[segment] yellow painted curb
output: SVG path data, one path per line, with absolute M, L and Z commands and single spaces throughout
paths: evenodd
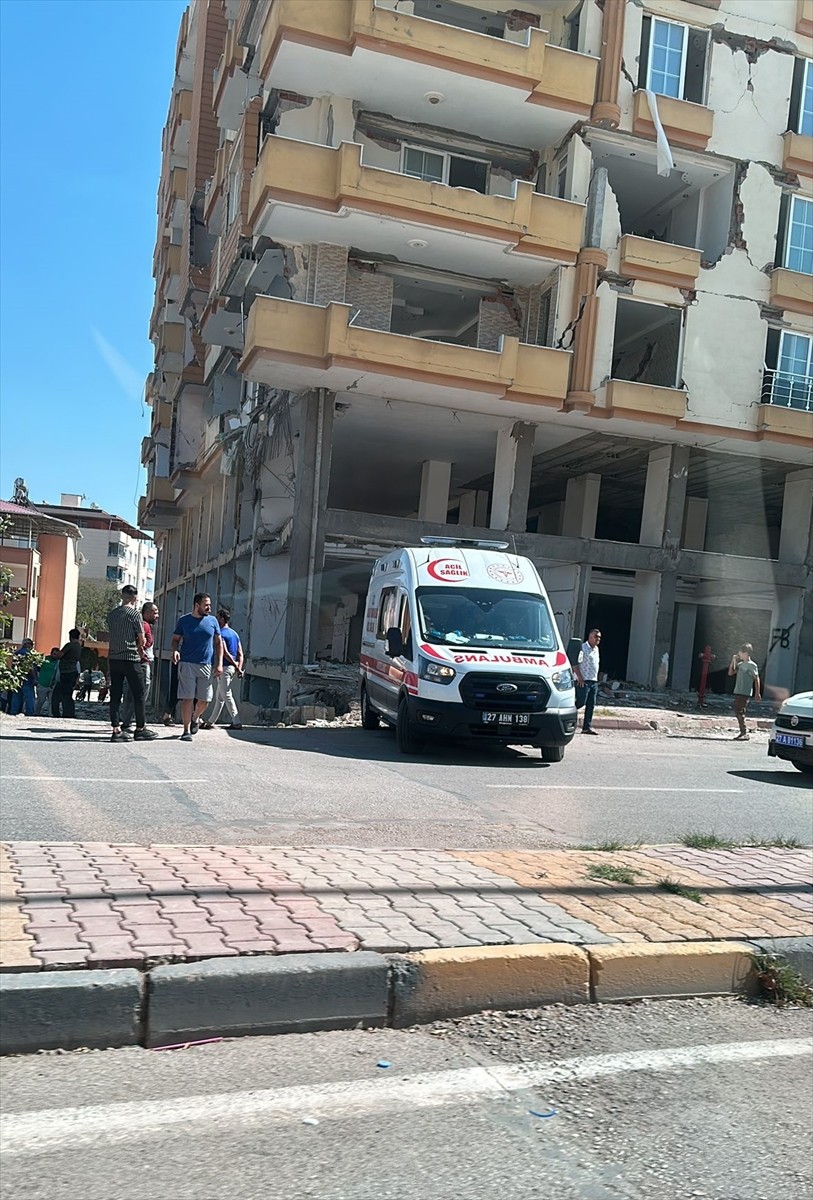
M 668 943 L 633 943 L 586 947 L 590 963 L 592 996 L 596 1002 L 606 1002 L 647 998 L 687 997 L 749 992 L 754 989 L 756 980 L 753 962 L 753 949 L 746 944 L 737 942 L 718 942 Z
M 491 1009 L 503 1010 L 557 1003 L 573 1004 L 590 1001 L 589 962 L 585 951 L 567 944 L 532 944 L 528 945 L 488 946 L 423 951 L 392 960 L 392 1024 L 402 1026 Z

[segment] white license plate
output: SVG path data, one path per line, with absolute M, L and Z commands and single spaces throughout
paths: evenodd
M 775 741 L 779 745 L 796 748 L 803 748 L 805 744 L 804 738 L 800 736 L 781 733 L 776 732 Z
M 530 722 L 530 714 L 513 713 L 483 712 L 482 717 L 483 723 L 490 724 L 504 725 L 527 726 Z

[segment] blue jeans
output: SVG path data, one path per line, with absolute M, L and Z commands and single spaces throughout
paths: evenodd
M 27 716 L 33 716 L 35 713 L 35 693 L 33 681 L 25 681 L 20 688 L 14 695 L 12 699 L 11 712 L 12 715 L 17 715 L 23 712 Z
M 592 721 L 597 694 L 597 680 L 585 681 L 585 698 L 584 711 L 582 723 L 582 730 L 592 728 Z

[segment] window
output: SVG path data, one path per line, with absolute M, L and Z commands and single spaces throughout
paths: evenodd
M 813 137 L 813 61 L 800 58 L 795 60 L 789 119 L 789 128 L 793 131 L 805 136 Z
M 116 557 L 121 558 L 125 556 L 126 552 L 125 546 L 121 543 L 117 542 L 109 542 L 108 547 L 108 557 Z
M 106 570 L 106 577 L 108 581 L 115 582 L 121 582 L 123 578 L 123 569 L 120 567 L 112 566 L 108 566 Z
M 402 170 L 404 174 L 430 182 L 445 183 L 452 187 L 468 188 L 486 194 L 488 185 L 489 163 L 469 157 L 430 150 L 406 144 L 403 148 Z
M 774 265 L 809 275 L 813 275 L 813 201 L 800 196 L 785 194 L 782 199 L 777 240 L 777 258 Z
M 768 333 L 766 352 L 766 369 L 763 386 L 762 402 L 809 411 L 813 410 L 813 337 L 788 331 L 771 329 Z
M 708 31 L 696 29 L 668 20 L 646 16 L 643 20 L 643 30 L 639 69 L 638 87 L 650 89 L 657 94 L 703 104 L 705 96 L 705 83 L 709 38 Z
M 382 591 L 379 603 L 379 614 L 377 636 L 379 640 L 384 640 L 389 629 L 398 626 L 399 602 L 398 592 L 396 588 L 387 588 Z

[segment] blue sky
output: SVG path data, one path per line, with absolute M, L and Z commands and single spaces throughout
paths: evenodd
M 153 363 L 148 328 L 153 292 L 151 270 L 161 138 L 172 83 L 175 47 L 184 0 L 0 0 L 0 161 L 3 195 L 0 217 L 3 262 L 0 319 L 2 434 L 0 438 L 0 498 L 9 499 L 17 475 L 27 480 L 32 501 L 59 502 L 60 492 L 76 492 L 129 520 L 135 520 L 135 502 L 143 490 L 139 440 L 149 431 L 149 412 L 142 404 L 143 382 Z

